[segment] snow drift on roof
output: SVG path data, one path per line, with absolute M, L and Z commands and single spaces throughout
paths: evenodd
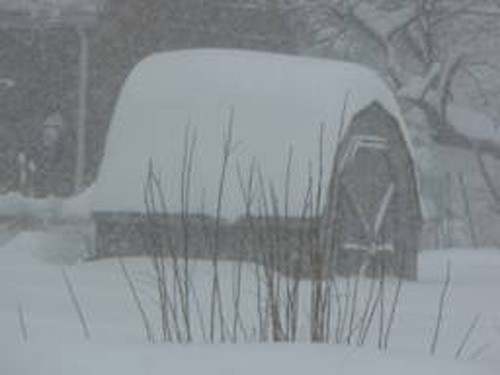
M 456 105 L 450 105 L 447 113 L 450 124 L 459 132 L 473 139 L 479 140 L 500 141 L 500 130 L 493 120 L 486 114 L 481 112 Z
M 377 75 L 368 69 L 348 63 L 256 52 L 227 50 L 186 50 L 155 55 L 140 63 L 129 77 L 122 91 L 109 132 L 104 159 L 97 179 L 93 201 L 93 211 L 144 212 L 143 186 L 146 180 L 149 159 L 153 160 L 156 170 L 161 173 L 170 212 L 181 212 L 181 178 L 186 136 L 190 140 L 196 139 L 190 191 L 190 212 L 200 212 L 202 205 L 210 215 L 215 212 L 222 163 L 223 141 L 233 112 L 233 145 L 224 192 L 223 217 L 234 218 L 245 213 L 239 175 L 248 178 L 252 163 L 263 177 L 266 193 L 274 188 L 280 199 L 283 195 L 287 161 L 292 152 L 289 215 L 300 215 L 309 185 L 309 175 L 317 185 L 319 162 L 320 129 L 324 124 L 324 170 L 326 176 L 331 169 L 344 107 L 346 124 L 359 111 L 376 101 L 399 119 L 403 135 L 407 137 L 397 104 L 391 92 Z M 329 179 L 325 177 L 321 183 L 325 190 Z M 281 211 L 285 202 L 280 201 L 277 205 Z

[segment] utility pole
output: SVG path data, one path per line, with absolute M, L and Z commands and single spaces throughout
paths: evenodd
M 78 95 L 77 122 L 76 143 L 76 160 L 74 182 L 74 188 L 76 194 L 84 188 L 84 180 L 86 168 L 86 138 L 87 106 L 88 84 L 89 52 L 89 44 L 88 35 L 84 27 L 80 27 L 77 29 L 80 47 L 79 60 L 79 72 Z

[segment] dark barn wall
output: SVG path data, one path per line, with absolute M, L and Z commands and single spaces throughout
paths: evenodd
M 147 215 L 135 214 L 95 213 L 94 218 L 96 230 L 95 254 L 96 258 L 119 256 L 158 255 L 170 257 L 174 256 L 182 258 L 187 247 L 189 258 L 211 260 L 215 251 L 220 260 L 246 261 L 269 265 L 286 274 L 295 274 L 299 272 L 306 277 L 311 276 L 310 253 L 317 237 L 318 221 L 310 219 L 288 218 L 260 218 L 256 217 L 239 220 L 233 223 L 223 221 L 217 226 L 215 218 L 191 216 L 184 220 L 177 216 Z M 218 244 L 214 243 L 217 230 Z

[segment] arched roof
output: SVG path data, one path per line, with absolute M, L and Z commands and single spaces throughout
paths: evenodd
M 94 191 L 93 210 L 104 212 L 144 212 L 143 189 L 147 174 L 149 160 L 153 161 L 156 171 L 162 175 L 169 210 L 174 213 L 181 211 L 181 175 L 186 142 L 195 142 L 191 177 L 190 204 L 192 212 L 199 212 L 202 204 L 209 214 L 215 212 L 222 163 L 223 139 L 232 123 L 232 149 L 228 167 L 224 193 L 223 217 L 236 218 L 244 213 L 240 176 L 249 176 L 252 164 L 264 182 L 262 186 L 266 191 L 275 190 L 281 211 L 288 159 L 291 154 L 289 215 L 300 215 L 311 177 L 316 190 L 320 174 L 320 134 L 323 127 L 323 179 L 319 182 L 326 192 L 334 155 L 342 132 L 342 123 L 348 124 L 354 115 L 374 102 L 378 102 L 398 120 L 405 142 L 410 146 L 406 128 L 393 95 L 381 79 L 368 69 L 349 63 L 257 52 L 230 50 L 185 50 L 154 55 L 139 64 L 127 79 L 119 99 L 106 144 L 105 154 Z

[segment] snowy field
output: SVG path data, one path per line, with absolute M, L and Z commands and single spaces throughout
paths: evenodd
M 243 265 L 241 310 L 244 327 L 240 332 L 239 344 L 206 345 L 207 315 L 212 274 L 211 263 L 192 261 L 190 275 L 196 298 L 192 306 L 193 345 L 160 344 L 160 327 L 155 299 L 154 276 L 149 258 L 126 259 L 125 264 L 134 282 L 155 336 L 156 345 L 148 342 L 140 315 L 117 259 L 81 263 L 83 249 L 77 236 L 69 237 L 53 231 L 20 233 L 12 239 L 7 237 L 0 251 L 0 374 L 157 374 L 172 371 L 182 374 L 302 374 L 312 371 L 334 371 L 340 374 L 498 374 L 500 367 L 500 250 L 455 250 L 422 253 L 419 282 L 405 283 L 387 351 L 377 351 L 377 325 L 373 326 L 364 347 L 340 345 L 307 345 L 308 331 L 303 322 L 308 321 L 309 286 L 302 282 L 298 344 L 256 344 L 257 318 L 255 279 L 257 272 L 254 265 Z M 429 354 L 447 262 L 451 261 L 451 285 L 444 304 L 442 327 L 435 356 Z M 220 263 L 220 276 L 227 321 L 232 322 L 232 289 L 236 264 Z M 90 338 L 86 339 L 62 273 L 63 268 L 70 279 L 87 324 Z M 474 320 L 474 325 L 457 361 L 455 356 Z M 387 293 L 390 299 L 396 283 L 388 280 Z M 339 280 L 341 288 L 348 280 Z

